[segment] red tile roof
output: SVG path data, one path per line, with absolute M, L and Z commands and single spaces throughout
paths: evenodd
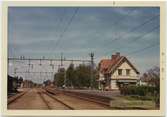
M 104 59 L 100 61 L 99 65 L 99 69 L 101 73 L 106 74 L 110 73 L 116 69 L 125 59 L 129 65 L 135 70 L 137 74 L 139 73 L 135 67 L 130 63 L 126 57 L 122 56 L 117 56 L 115 55 L 111 58 L 113 59 Z
M 119 57 L 115 57 L 111 59 L 104 59 L 100 61 L 100 72 L 105 73 L 106 73 L 110 70 L 108 69 L 111 68 L 118 63 L 118 61 L 123 57 L 117 56 Z

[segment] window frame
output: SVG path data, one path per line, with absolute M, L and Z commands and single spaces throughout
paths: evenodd
M 130 76 L 130 72 L 131 70 L 130 69 L 126 69 L 126 76 Z M 128 71 L 128 72 L 127 73 L 127 71 Z
M 123 69 L 118 69 L 118 75 L 121 76 L 122 74 Z

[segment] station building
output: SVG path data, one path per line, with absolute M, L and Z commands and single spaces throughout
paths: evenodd
M 120 53 L 118 52 L 114 55 L 112 55 L 111 59 L 102 59 L 99 64 L 99 80 L 98 78 L 99 85 L 99 89 L 109 90 L 118 89 L 119 89 L 119 87 L 123 85 L 127 85 L 131 84 L 132 85 L 136 85 L 139 81 L 139 72 L 131 62 L 124 56 L 120 56 Z

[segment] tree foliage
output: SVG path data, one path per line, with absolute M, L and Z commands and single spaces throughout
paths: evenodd
M 141 80 L 145 82 L 147 82 L 148 85 L 157 87 L 158 89 L 160 85 L 160 71 L 159 67 L 154 67 L 154 68 L 149 70 L 145 73 L 142 75 Z
M 64 77 L 65 71 L 64 70 L 60 70 L 59 68 L 58 72 L 54 75 L 54 84 L 58 87 L 62 87 L 64 83 Z
M 76 67 L 75 68 L 73 64 L 70 64 L 66 71 L 60 72 L 62 71 L 58 71 L 55 75 L 54 81 L 56 85 L 56 86 L 61 87 L 64 85 L 64 80 L 66 85 L 66 86 L 70 88 L 90 88 L 91 82 L 92 79 L 93 88 L 96 88 L 97 86 L 96 77 L 97 71 L 95 70 L 93 70 L 93 77 L 91 77 L 91 69 L 90 65 L 86 65 L 82 64 Z M 65 79 L 66 76 L 66 81 Z
M 149 70 L 145 73 L 142 75 L 141 79 L 142 81 L 147 83 L 147 85 L 145 86 L 128 86 L 120 87 L 121 94 L 128 95 L 133 95 L 144 96 L 148 96 L 148 95 L 152 97 L 155 102 L 156 106 L 159 107 L 160 99 L 160 71 L 159 67 L 155 67 Z

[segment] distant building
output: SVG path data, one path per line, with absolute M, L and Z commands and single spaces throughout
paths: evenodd
M 47 80 L 43 82 L 44 84 L 44 86 L 51 86 L 52 84 L 53 83 L 49 80 Z
M 8 76 L 8 93 L 12 93 L 17 92 L 18 84 L 18 77 L 13 77 L 9 75 Z
M 24 88 L 33 88 L 34 87 L 34 83 L 32 81 L 28 80 L 24 80 L 21 85 L 23 89 Z
M 104 59 L 100 61 L 99 66 L 99 80 L 98 78 L 99 85 L 99 89 L 110 90 L 114 89 L 118 89 L 119 87 L 119 86 L 123 85 L 134 84 L 134 85 L 138 83 L 139 79 L 139 72 L 134 66 L 126 57 L 122 56 L 119 55 L 121 54 L 117 52 L 114 56 L 113 54 L 111 59 Z

